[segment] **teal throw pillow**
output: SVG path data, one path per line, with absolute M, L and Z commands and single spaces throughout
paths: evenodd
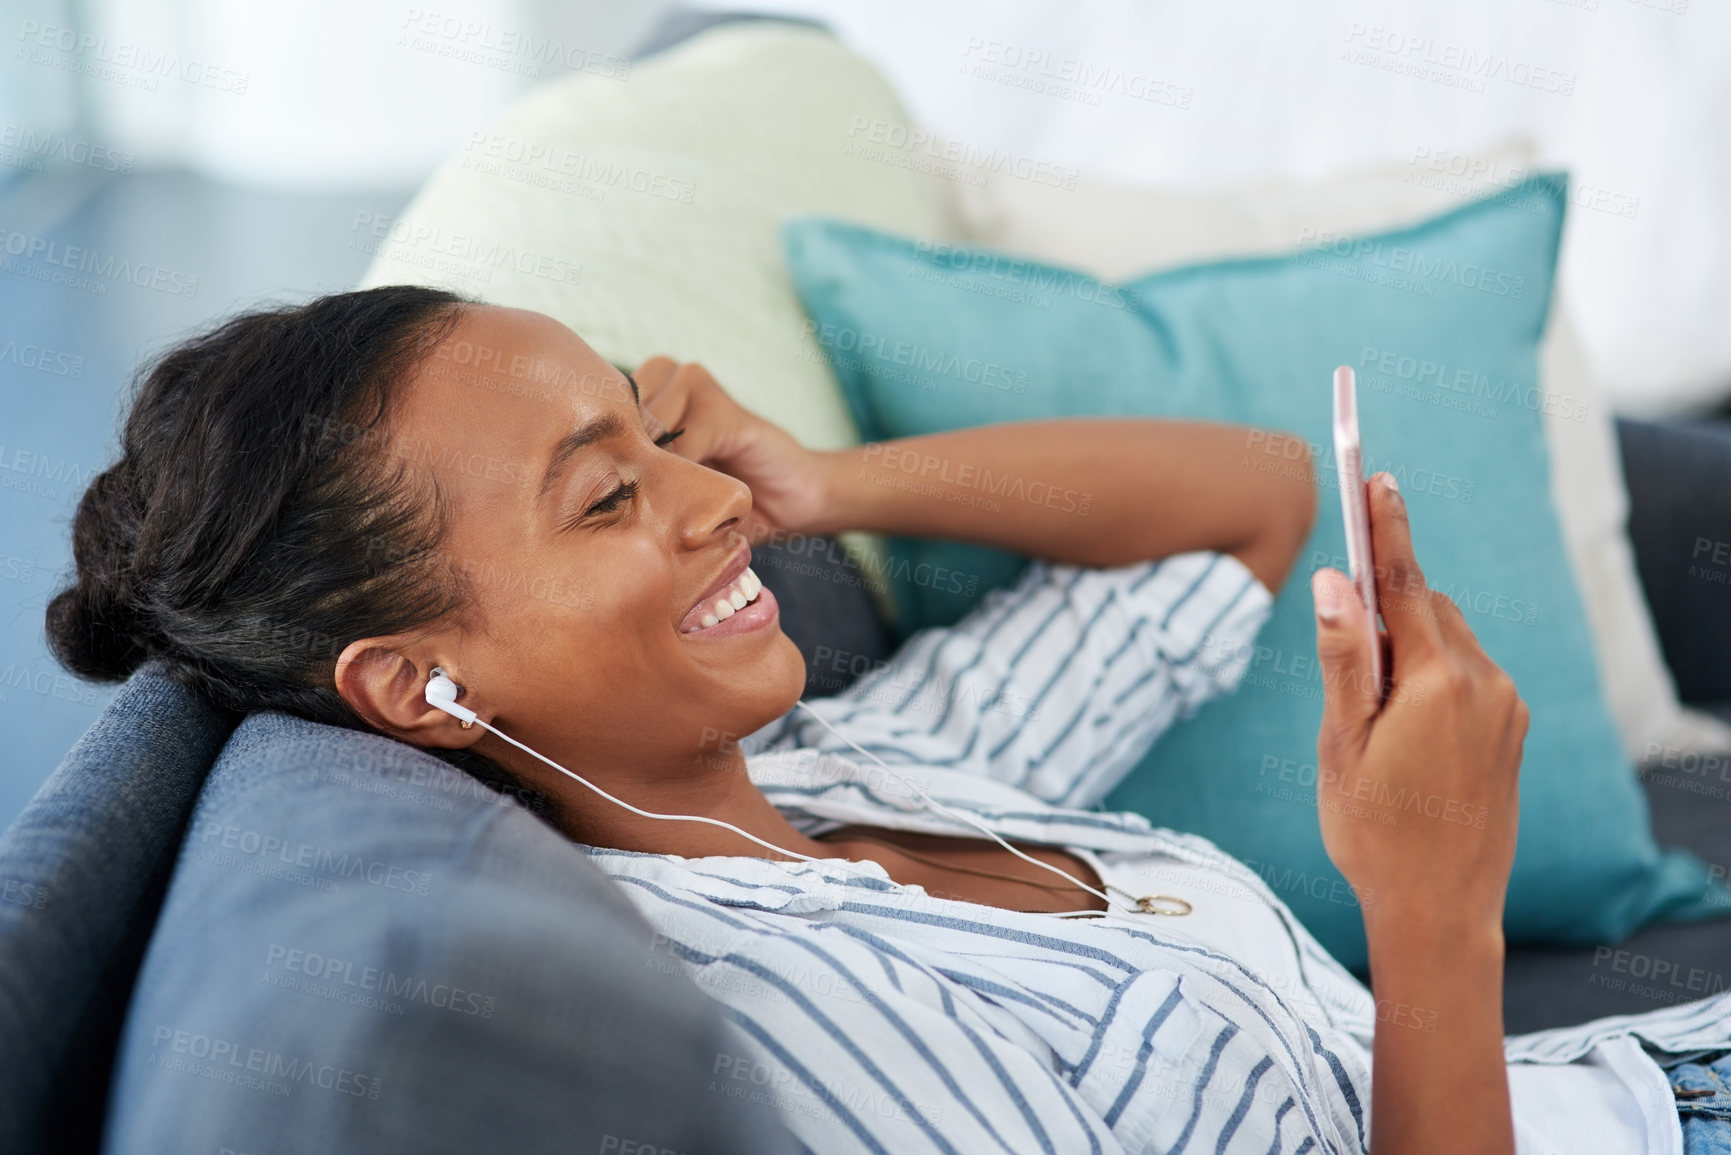
M 1320 497 L 1318 522 L 1261 635 L 1240 690 L 1171 728 L 1104 804 L 1147 814 L 1157 824 L 1204 835 L 1257 869 L 1337 958 L 1357 970 L 1367 962 L 1359 901 L 1326 856 L 1317 826 L 1315 741 L 1323 697 L 1307 578 L 1319 566 L 1346 567 L 1331 443 L 1329 381 L 1336 364 L 1356 368 L 1367 469 L 1394 472 L 1410 509 L 1419 555 L 1432 584 L 1453 596 L 1486 649 L 1514 678 L 1533 715 L 1523 763 L 1519 843 L 1504 920 L 1511 939 L 1577 944 L 1618 940 L 1649 920 L 1708 918 L 1731 907 L 1696 855 L 1655 845 L 1644 799 L 1602 699 L 1592 645 L 1550 497 L 1543 410 L 1563 403 L 1543 393 L 1537 370 L 1566 199 L 1566 177 L 1542 173 L 1513 191 L 1395 232 L 1360 238 L 1318 234 L 1313 247 L 1289 256 L 1227 260 L 1160 272 L 1120 285 L 1004 254 L 919 241 L 825 219 L 796 219 L 783 227 L 785 253 L 813 335 L 838 378 L 863 439 L 876 441 L 1010 420 L 1123 414 L 1232 421 L 1299 434 L 1311 445 Z M 1013 581 L 1026 559 L 951 542 L 892 539 L 887 573 L 903 632 L 957 620 L 987 591 Z M 1290 468 L 1247 443 L 1243 465 Z M 981 493 L 1008 510 L 1039 494 Z

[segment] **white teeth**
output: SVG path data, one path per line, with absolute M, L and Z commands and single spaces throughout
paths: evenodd
M 748 567 L 737 578 L 730 589 L 721 594 L 701 617 L 699 624 L 691 632 L 709 628 L 726 619 L 756 600 L 764 587 L 760 578 Z

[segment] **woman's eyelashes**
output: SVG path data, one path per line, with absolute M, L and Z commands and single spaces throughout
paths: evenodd
M 639 491 L 638 481 L 619 483 L 615 488 L 566 523 L 565 528 L 573 528 L 589 517 L 615 512 L 636 497 Z M 656 437 L 654 443 L 661 448 L 666 448 L 686 431 L 683 427 L 677 430 L 665 432 Z
M 584 513 L 585 517 L 600 513 L 608 513 L 616 511 L 623 504 L 631 500 L 639 492 L 636 481 L 621 483 L 609 493 L 589 507 Z

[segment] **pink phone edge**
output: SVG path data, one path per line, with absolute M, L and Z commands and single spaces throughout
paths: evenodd
M 1362 600 L 1369 610 L 1369 626 L 1372 636 L 1372 674 L 1380 691 L 1383 677 L 1381 652 L 1376 625 L 1378 613 L 1366 491 L 1364 486 L 1362 450 L 1357 417 L 1355 373 L 1348 365 L 1336 367 L 1333 377 L 1333 428 L 1337 468 L 1350 573 Z

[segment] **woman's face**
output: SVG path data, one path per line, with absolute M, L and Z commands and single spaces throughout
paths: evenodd
M 465 690 L 462 700 L 507 732 L 570 767 L 624 775 L 665 771 L 670 764 L 704 765 L 693 756 L 728 745 L 790 709 L 804 685 L 803 659 L 782 630 L 771 594 L 709 629 L 693 630 L 750 559 L 742 529 L 753 499 L 743 482 L 685 459 L 656 443 L 667 433 L 637 401 L 633 385 L 570 330 L 547 316 L 520 310 L 475 306 L 401 391 L 388 442 L 391 452 L 432 473 L 447 509 L 446 564 L 467 579 L 471 599 L 460 629 L 442 631 L 432 642 Z

